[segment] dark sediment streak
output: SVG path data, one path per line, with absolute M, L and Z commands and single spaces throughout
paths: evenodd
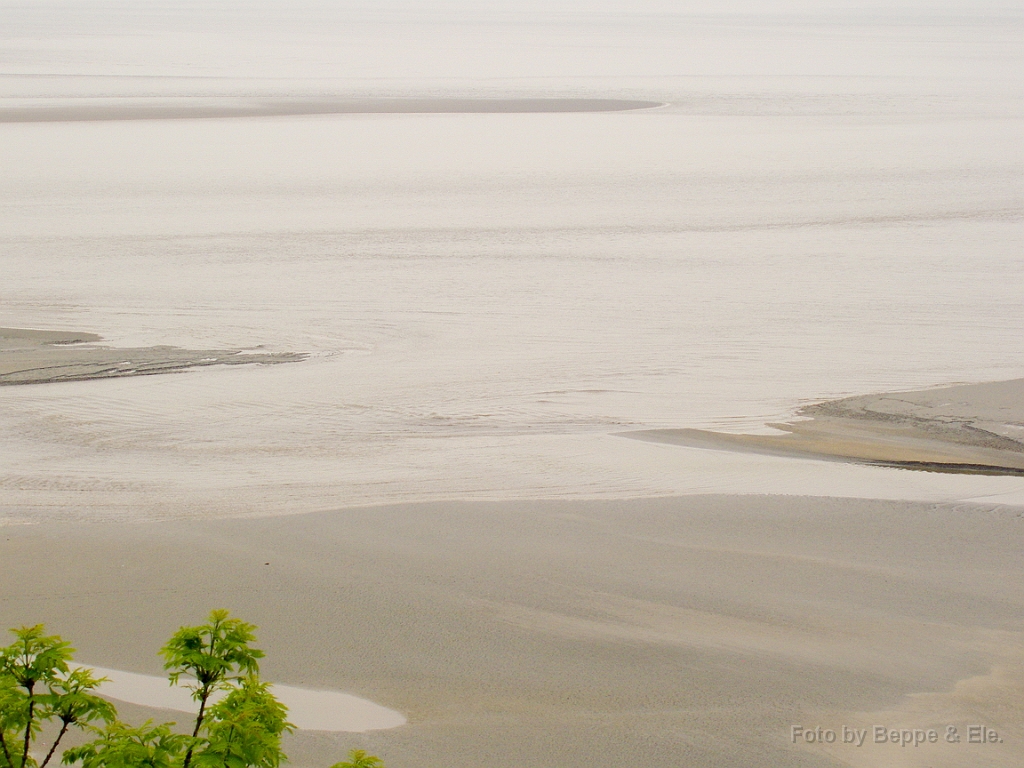
M 160 99 L 149 102 L 135 99 L 119 102 L 104 101 L 99 103 L 83 100 L 79 103 L 67 100 L 52 104 L 0 107 L 0 123 L 35 122 L 70 122 L 288 116 L 352 114 L 477 114 L 566 113 L 629 111 L 664 106 L 659 102 L 617 99 L 577 98 L 508 98 L 504 99 L 460 98 L 415 99 L 397 98 L 331 99 L 277 99 L 269 100 L 213 99 L 209 100 L 184 98 L 179 100 Z
M 270 364 L 301 361 L 307 356 L 300 353 L 246 353 L 236 350 L 191 350 L 168 346 L 158 346 L 142 348 L 118 348 L 90 345 L 100 339 L 99 335 L 87 333 L 0 328 L 0 386 L 38 384 L 173 373 L 195 368 L 219 365 Z

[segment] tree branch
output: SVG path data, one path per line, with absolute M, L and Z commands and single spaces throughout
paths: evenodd
M 0 728 L 0 747 L 2 747 L 3 753 L 7 763 L 13 768 L 14 768 L 13 762 L 8 746 L 4 737 L 2 728 Z
M 57 737 L 43 761 L 39 766 L 39 768 L 44 768 L 49 762 L 56 750 L 61 740 L 68 730 L 70 723 L 68 720 L 64 720 L 60 731 Z
M 31 738 L 31 732 L 34 716 L 34 706 L 35 702 L 34 695 L 34 691 L 35 681 L 30 681 L 25 684 L 28 694 L 28 713 L 24 736 L 23 752 L 20 765 L 24 766 L 27 764 Z

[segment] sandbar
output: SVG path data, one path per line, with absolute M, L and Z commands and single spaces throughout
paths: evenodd
M 846 461 L 929 471 L 1024 476 L 1024 378 L 997 382 L 960 385 L 915 391 L 864 395 L 819 403 L 801 408 L 792 422 L 768 424 L 785 434 L 733 434 L 695 429 L 658 429 L 620 433 L 623 437 L 694 447 Z
M 1024 521 L 1021 508 L 770 496 L 696 496 L 622 501 L 450 502 L 346 509 L 285 517 L 128 523 L 43 523 L 0 528 L 0 618 L 4 627 L 40 622 L 74 642 L 80 659 L 109 668 L 159 676 L 157 649 L 180 624 L 200 622 L 211 608 L 224 607 L 258 626 L 264 679 L 283 685 L 350 692 L 406 715 L 407 725 L 359 734 L 299 731 L 285 745 L 295 768 L 323 768 L 357 747 L 382 756 L 389 768 L 548 768 L 727 766 L 778 768 L 1019 766 L 1024 742 Z M 907 748 L 869 742 L 860 747 L 792 742 L 792 727 L 869 728 L 877 724 L 907 730 L 958 727 L 964 741 Z M 149 717 L 185 721 L 180 713 L 123 705 L 118 709 L 135 723 Z M 967 728 L 980 724 L 999 734 L 1000 742 L 969 744 Z
M 338 691 L 322 691 L 272 684 L 271 689 L 275 697 L 288 708 L 288 719 L 296 729 L 356 733 L 397 727 L 406 723 L 405 717 L 399 713 L 380 706 L 373 702 Z M 100 695 L 112 700 L 195 715 L 197 706 L 192 694 L 193 679 L 181 677 L 177 685 L 170 685 L 166 676 L 144 675 L 85 664 L 95 677 L 106 679 L 98 688 Z M 223 699 L 224 691 L 216 691 L 211 701 Z
M 184 98 L 43 100 L 33 103 L 0 107 L 0 123 L 183 119 L 353 114 L 487 114 L 612 112 L 648 109 L 664 106 L 662 102 L 625 99 L 595 98 L 331 98 L 310 99 L 278 98 L 270 99 Z
M 270 364 L 302 361 L 307 355 L 300 353 L 245 352 L 238 350 L 195 350 L 162 345 L 142 348 L 121 348 L 96 345 L 101 337 L 93 333 L 5 328 L 0 328 L 0 386 L 40 384 L 174 373 L 196 368 L 219 365 Z

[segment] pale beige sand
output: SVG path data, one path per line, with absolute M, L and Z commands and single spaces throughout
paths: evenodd
M 287 745 L 296 766 L 325 766 L 354 746 L 384 755 L 390 768 L 620 768 L 891 766 L 916 767 L 1019 766 L 1024 746 L 1024 522 L 1021 509 L 782 497 L 689 497 L 611 502 L 448 503 L 356 509 L 281 518 L 126 524 L 43 524 L 0 528 L 0 620 L 5 626 L 40 621 L 76 642 L 80 657 L 106 667 L 159 675 L 155 650 L 180 623 L 199 621 L 210 607 L 223 606 L 260 625 L 266 677 L 281 684 L 348 691 L 406 714 L 409 725 L 366 734 L 299 733 Z M 792 725 L 838 729 L 843 725 L 913 729 L 980 724 L 999 732 L 1002 744 L 934 744 L 926 750 L 878 745 L 822 750 L 790 743 Z M 124 706 L 131 717 L 181 715 Z
M 296 729 L 341 732 L 361 732 L 399 727 L 407 722 L 401 714 L 364 699 L 340 692 L 299 688 L 275 684 L 271 686 L 275 697 L 288 708 L 288 719 Z M 176 686 L 169 685 L 166 675 L 146 675 L 105 668 L 78 660 L 81 666 L 92 669 L 94 676 L 105 679 L 98 689 L 103 696 L 118 702 L 135 704 L 160 709 L 168 709 L 194 715 L 196 707 L 193 697 L 194 678 L 183 677 Z M 226 691 L 216 691 L 212 700 L 221 701 Z
M 1024 475 L 1024 379 L 1008 381 L 956 386 L 918 391 L 867 395 L 810 405 L 796 413 L 808 419 L 768 425 L 787 433 L 782 435 L 731 434 L 692 429 L 667 429 L 622 433 L 625 437 L 704 448 L 741 450 L 791 456 L 829 458 L 934 471 Z
M 165 346 L 138 348 L 121 348 L 87 345 L 100 340 L 100 336 L 90 333 L 0 328 L 0 385 L 35 384 L 169 373 L 200 367 L 215 365 L 270 364 L 302 361 L 306 356 L 299 353 L 246 353 L 236 350 L 194 350 Z
M 0 122 L 47 122 L 252 117 L 343 114 L 504 113 L 565 113 L 626 111 L 664 106 L 660 102 L 620 99 L 578 98 L 351 98 L 291 99 L 164 98 L 160 99 L 75 100 L 0 107 Z

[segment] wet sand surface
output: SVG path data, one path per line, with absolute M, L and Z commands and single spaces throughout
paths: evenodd
M 661 429 L 622 433 L 625 437 L 704 448 L 841 460 L 932 471 L 1016 475 L 1024 475 L 1024 379 L 947 387 L 917 391 L 864 395 L 807 406 L 796 412 L 803 420 L 767 425 L 787 433 L 782 435 L 732 434 L 693 429 Z
M 1024 574 L 1021 508 L 985 502 L 1024 503 L 1016 384 L 1007 384 L 1008 412 L 995 391 L 924 402 L 903 394 L 802 414 L 778 436 L 734 435 L 787 419 L 798 405 L 855 394 L 1024 377 L 1024 307 L 1020 263 L 1024 46 L 1020 16 L 964 2 L 940 10 L 909 2 L 848 13 L 828 4 L 782 12 L 603 1 L 601 14 L 573 4 L 477 3 L 426 18 L 409 3 L 240 3 L 88 3 L 8 3 L 0 29 L 0 270 L 5 326 L 88 329 L 104 335 L 25 336 L 0 354 L 26 380 L 70 383 L 0 388 L 0 628 L 41 621 L 76 644 L 79 659 L 105 668 L 158 676 L 157 650 L 178 625 L 198 622 L 219 605 L 258 625 L 270 682 L 352 694 L 404 714 L 407 725 L 363 734 L 298 732 L 286 746 L 296 768 L 326 768 L 355 746 L 381 755 L 389 768 L 1019 768 L 1024 750 Z M 206 367 L 178 377 L 137 374 L 230 363 L 260 351 L 309 351 L 305 365 Z M 938 734 L 935 742 L 907 748 L 874 741 L 874 726 Z M 816 734 L 872 731 L 861 747 L 793 741 L 794 725 Z M 183 713 L 122 704 L 125 720 L 185 720 Z M 971 726 L 999 735 L 971 744 Z M 647 429 L 647 443 L 613 434 Z
M 367 734 L 298 733 L 286 748 L 298 768 L 329 765 L 351 748 L 366 748 L 384 757 L 389 768 L 472 767 L 748 766 L 770 768 L 845 766 L 960 768 L 966 765 L 1017 766 L 1024 744 L 1024 518 L 1019 508 L 784 497 L 700 496 L 611 502 L 443 503 L 352 509 L 282 518 L 127 524 L 7 525 L 0 537 L 0 612 L 5 626 L 40 622 L 75 642 L 79 658 L 110 668 L 159 675 L 158 647 L 180 624 L 200 621 L 210 608 L 222 606 L 259 625 L 265 678 L 286 685 L 347 691 L 404 713 L 410 724 Z M 792 726 L 960 730 L 964 741 L 903 748 L 871 741 L 858 748 L 792 742 Z M 1002 741 L 971 745 L 966 730 L 973 724 L 993 729 Z M 181 714 L 124 706 L 125 716 L 183 719 Z
M 79 381 L 172 373 L 194 368 L 219 365 L 270 364 L 302 361 L 306 356 L 299 353 L 254 353 L 237 350 L 192 350 L 163 345 L 143 348 L 120 348 L 85 345 L 101 340 L 97 334 L 69 331 L 49 331 L 26 329 L 0 328 L 0 386 Z
M 662 102 L 624 99 L 581 98 L 333 98 L 311 99 L 278 98 L 274 99 L 206 98 L 184 97 L 180 98 L 120 99 L 84 99 L 0 106 L 0 123 L 217 118 L 347 114 L 484 114 L 604 112 L 646 109 L 663 106 Z

